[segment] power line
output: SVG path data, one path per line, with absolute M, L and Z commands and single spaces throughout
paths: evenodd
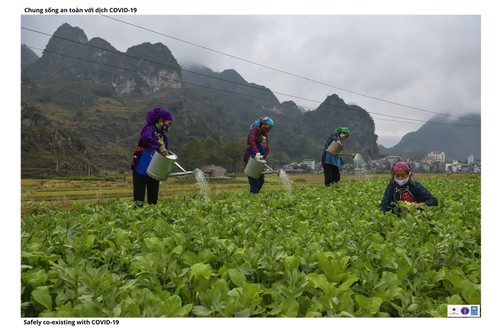
M 62 56 L 73 59 L 95 64 L 104 66 L 120 70 L 123 70 L 140 74 L 145 74 L 145 73 L 138 70 L 134 70 L 129 68 L 112 65 L 99 62 L 92 60 L 86 59 L 71 55 L 61 53 L 44 49 L 34 47 L 26 45 L 30 48 L 40 50 L 52 54 Z M 176 79 L 153 74 L 147 74 L 148 75 L 163 79 L 167 79 L 173 81 L 175 81 L 186 84 L 215 90 L 254 98 L 263 98 L 257 96 L 244 94 L 230 91 L 213 87 L 209 87 L 192 83 L 186 83 L 181 80 Z
M 371 117 L 375 120 L 383 121 L 387 121 L 401 123 L 406 123 L 411 124 L 420 125 L 423 123 L 430 125 L 438 125 L 451 126 L 472 127 L 480 127 L 480 125 L 474 124 L 465 124 L 447 123 L 428 121 L 417 120 L 409 121 L 399 120 L 389 119 L 385 119 L 373 117 Z M 412 120 L 408 118 L 407 118 L 407 120 Z
M 179 69 L 178 67 L 163 63 L 158 62 L 124 53 L 116 50 L 112 50 L 100 47 L 93 45 L 89 45 L 85 43 L 78 41 L 73 40 L 60 36 L 54 35 L 47 33 L 35 30 L 29 28 L 21 27 L 22 29 L 67 41 L 87 47 L 89 47 L 116 54 L 134 59 L 148 62 L 153 64 L 175 69 Z M 321 102 L 314 100 L 281 92 L 273 91 L 267 88 L 262 87 L 257 85 L 253 85 L 246 83 L 242 83 L 229 80 L 185 69 L 182 69 L 182 71 L 194 74 L 200 76 L 202 76 L 221 81 L 234 84 L 243 86 L 254 89 L 272 93 L 285 96 L 299 99 L 316 103 L 321 104 Z
M 146 74 L 138 70 L 117 66 L 75 56 L 26 45 L 32 49 L 36 49 L 45 52 L 77 60 L 126 71 L 133 72 L 140 74 Z M 199 87 L 242 96 L 267 100 L 271 101 L 270 99 L 259 96 L 244 94 L 240 92 L 236 92 L 218 88 L 191 83 L 158 75 L 148 74 L 162 79 L 166 79 L 197 87 Z M 75 41 L 58 36 L 52 36 L 54 37 L 79 44 L 88 47 L 94 48 L 132 58 L 138 60 L 144 61 L 163 66 L 170 67 L 175 67 L 160 63 L 156 63 L 144 58 L 128 55 L 121 52 L 107 49 Z M 389 116 L 393 118 L 420 122 L 423 123 L 429 123 L 449 125 L 457 125 L 455 124 L 451 124 L 436 122 L 422 120 L 377 113 L 364 110 L 366 113 L 384 116 Z M 323 103 L 323 105 L 328 105 L 347 110 L 356 110 L 360 109 L 342 105 L 331 103 Z M 192 72 L 199 75 L 206 76 L 215 79 L 220 79 L 215 77 L 194 72 Z M 267 89 L 248 85 L 248 87 L 268 91 Z M 388 121 L 408 123 L 407 121 L 398 121 L 393 119 Z M 221 79 L 223 81 L 238 84 L 238 83 L 229 80 Z M 25 28 L 24 29 L 40 33 L 42 33 L 37 31 Z M 319 103 L 319 101 L 309 100 Z M 471 126 L 480 126 L 478 125 L 468 125 Z
M 105 51 L 141 61 L 145 61 L 153 64 L 171 68 L 175 69 L 179 69 L 178 67 L 163 63 L 158 62 L 124 53 L 116 50 L 112 50 L 100 47 L 95 45 L 91 45 L 78 41 L 44 32 L 24 27 L 21 27 L 22 29 L 55 38 L 74 43 L 83 46 Z M 236 82 L 218 77 L 213 76 L 185 69 L 182 69 L 182 71 L 209 78 L 225 82 L 243 86 L 254 89 L 263 91 L 294 98 L 303 100 L 319 104 L 323 103 L 320 101 L 276 91 L 271 90 L 257 85 L 252 85 L 245 83 Z M 311 108 L 306 106 L 298 105 L 305 108 Z M 192 84 L 201 87 L 207 87 L 203 86 L 194 84 Z M 35 48 L 36 49 L 44 51 L 43 49 Z M 58 55 L 64 56 L 64 54 L 60 54 Z M 185 84 L 189 84 L 188 82 L 184 82 Z M 263 98 L 255 96 L 253 97 L 259 98 Z M 80 60 L 86 60 L 81 58 L 80 58 Z M 334 106 L 334 104 L 328 104 Z
M 336 86 L 297 74 L 284 70 L 266 65 L 240 57 L 224 52 L 202 45 L 184 40 L 180 38 L 169 35 L 135 24 L 116 18 L 107 15 L 101 14 L 103 17 L 144 30 L 153 33 L 187 44 L 200 48 L 245 62 L 264 68 L 311 82 L 336 89 L 354 94 L 360 96 L 383 102 L 398 106 L 407 108 L 423 112 L 446 116 L 447 117 L 452 117 L 465 120 L 478 121 L 477 119 L 473 119 L 461 117 L 429 110 L 391 101 L 361 93 L 348 89 Z
M 61 36 L 54 35 L 28 28 L 22 27 L 22 29 L 41 34 L 51 37 L 56 38 L 81 45 L 85 47 L 89 47 L 116 54 L 138 60 L 148 62 L 153 64 L 171 68 L 178 70 L 178 67 L 163 63 L 156 62 L 151 60 L 127 54 L 116 50 L 112 50 L 69 39 Z M 272 93 L 304 100 L 320 104 L 324 104 L 323 102 L 311 99 L 275 91 L 256 85 L 251 85 L 247 83 L 236 82 L 217 77 L 188 70 L 182 69 L 183 71 L 221 81 L 243 86 L 254 89 L 261 90 L 266 92 L 270 91 Z M 370 114 L 375 114 L 385 116 L 390 116 L 394 118 L 416 121 L 424 123 L 429 121 L 409 118 L 371 112 L 364 110 Z M 237 93 L 222 89 L 204 86 L 187 82 L 182 82 L 185 84 L 206 88 L 211 88 L 217 90 L 239 94 Z M 328 105 L 349 110 L 353 110 L 355 109 L 342 105 L 337 105 L 333 103 L 325 103 Z M 239 93 L 240 95 L 250 97 L 272 101 L 270 99 L 261 97 Z M 459 117 L 457 116 L 452 116 L 457 118 L 476 121 L 479 120 Z M 85 61 L 82 57 L 77 59 Z M 106 64 L 98 63 L 97 64 L 105 65 Z M 60 54 L 58 55 L 64 56 L 64 54 Z M 127 68 L 119 68 L 125 70 Z M 305 106 L 299 105 L 300 106 L 306 108 Z M 439 123 L 438 121 L 433 123 Z

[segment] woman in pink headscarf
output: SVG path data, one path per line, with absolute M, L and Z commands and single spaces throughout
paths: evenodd
M 414 180 L 411 166 L 409 162 L 397 162 L 392 165 L 391 172 L 391 179 L 389 185 L 386 187 L 383 198 L 380 204 L 380 208 L 384 213 L 393 210 L 398 202 L 401 201 L 409 202 L 417 208 L 421 208 L 425 206 L 437 206 L 439 201 L 421 184 Z M 398 216 L 401 211 L 398 210 Z
M 268 135 L 274 125 L 274 121 L 269 117 L 261 117 L 250 126 L 250 132 L 247 139 L 247 146 L 243 160 L 246 165 L 251 157 L 255 158 L 258 153 L 262 158 L 266 158 L 269 152 L 269 144 Z M 248 179 L 250 187 L 250 192 L 255 194 L 259 193 L 265 181 L 264 174 L 260 174 L 259 178 L 255 178 L 248 176 Z

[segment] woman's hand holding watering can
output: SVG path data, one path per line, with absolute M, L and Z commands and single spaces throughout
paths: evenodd
M 168 155 L 168 151 L 165 147 L 165 145 L 164 147 L 163 145 L 159 147 L 159 151 L 161 155 L 166 156 Z

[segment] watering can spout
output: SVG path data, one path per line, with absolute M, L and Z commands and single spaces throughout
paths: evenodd
M 338 153 L 337 156 L 350 157 L 355 158 L 355 156 L 359 153 L 351 153 L 346 152 L 342 153 Z
M 171 177 L 180 176 L 186 175 L 193 174 L 193 171 L 184 171 L 182 172 L 177 172 L 171 173 L 167 176 Z
M 183 171 L 181 172 L 170 173 L 169 176 L 179 176 L 191 174 L 194 172 L 192 171 L 186 171 L 181 165 L 176 162 L 173 163 L 179 168 Z
M 265 163 L 265 167 L 268 169 L 262 172 L 264 174 L 277 174 L 279 177 L 284 171 L 282 169 L 274 170 L 269 166 L 266 164 Z

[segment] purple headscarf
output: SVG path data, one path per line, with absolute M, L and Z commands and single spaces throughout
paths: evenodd
M 167 110 L 165 110 L 160 108 L 156 108 L 151 111 L 147 113 L 146 120 L 146 124 L 148 125 L 152 125 L 157 122 L 162 117 L 164 121 L 169 120 L 173 120 L 171 113 Z

